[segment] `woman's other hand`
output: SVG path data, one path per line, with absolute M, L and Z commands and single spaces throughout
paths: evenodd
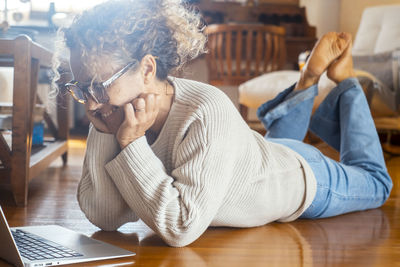
M 160 96 L 152 93 L 144 93 L 137 98 L 123 106 L 124 114 L 124 119 L 116 134 L 116 137 L 120 145 L 121 149 L 123 149 L 132 142 L 141 137 L 145 135 L 146 131 L 153 125 L 157 117 L 159 110 L 160 100 Z

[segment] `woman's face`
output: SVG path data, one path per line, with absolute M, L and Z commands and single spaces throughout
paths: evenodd
M 111 113 L 119 113 L 119 118 L 123 110 L 118 108 L 138 97 L 142 93 L 146 91 L 143 80 L 142 75 L 140 75 L 140 71 L 135 71 L 129 70 L 113 82 L 106 90 L 109 99 L 108 103 L 103 104 L 101 103 L 97 103 L 93 98 L 88 97 L 85 107 L 90 114 L 101 119 L 106 123 L 110 119 L 115 120 L 117 115 Z M 93 78 L 87 72 L 81 60 L 80 52 L 73 50 L 71 51 L 70 62 L 71 70 L 75 80 L 82 84 L 89 85 Z M 110 61 L 109 57 L 105 57 L 103 58 L 99 58 L 99 61 L 103 67 L 99 70 L 97 72 L 98 77 L 101 77 L 101 80 L 97 79 L 96 82 L 104 82 L 120 70 L 121 66 L 117 66 Z M 118 110 L 120 112 L 114 112 Z
M 129 102 L 140 95 L 145 89 L 145 87 L 139 71 L 134 71 L 130 70 L 114 81 L 106 90 L 106 92 L 110 99 L 108 104 L 98 104 L 90 97 L 87 104 L 91 107 L 90 110 L 99 109 L 108 105 L 121 106 Z M 76 51 L 72 49 L 70 60 L 71 69 L 75 80 L 82 84 L 90 84 L 93 78 L 90 74 L 87 73 L 81 60 L 80 54 Z M 122 66 L 117 66 L 113 64 L 109 57 L 106 57 L 98 59 L 102 68 L 96 72 L 99 78 L 95 82 L 103 82 L 107 80 L 120 70 Z

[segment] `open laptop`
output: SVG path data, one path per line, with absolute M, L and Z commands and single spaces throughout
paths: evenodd
M 0 258 L 18 267 L 27 266 L 48 266 L 77 263 L 91 261 L 132 256 L 136 255 L 134 253 L 103 242 L 88 237 L 82 234 L 72 231 L 60 226 L 52 225 L 40 226 L 18 227 L 9 228 L 9 227 L 0 205 Z

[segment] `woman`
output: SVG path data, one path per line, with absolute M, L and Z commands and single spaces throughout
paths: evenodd
M 315 47 L 298 83 L 284 91 L 273 100 L 260 107 L 257 114 L 269 130 L 266 139 L 249 128 L 228 98 L 216 88 L 202 83 L 167 76 L 183 64 L 203 52 L 205 39 L 200 30 L 198 17 L 183 7 L 178 0 L 119 0 L 103 3 L 75 19 L 71 26 L 63 30 L 67 46 L 71 51 L 70 64 L 75 80 L 67 84 L 67 88 L 79 102 L 84 104 L 91 123 L 82 175 L 78 190 L 78 199 L 81 209 L 92 223 L 105 230 L 116 230 L 124 223 L 141 219 L 171 246 L 184 246 L 194 241 L 210 226 L 255 227 L 274 221 L 288 222 L 299 218 L 319 218 L 382 206 L 388 196 L 392 185 L 384 163 L 378 137 L 360 86 L 352 76 L 351 39 L 348 34 L 329 33 L 323 37 Z M 316 149 L 301 142 L 309 126 L 312 130 L 341 152 L 341 162 L 336 162 L 324 156 Z M 310 121 L 313 100 L 318 91 L 316 85 L 320 76 L 325 70 L 338 85 L 321 105 Z

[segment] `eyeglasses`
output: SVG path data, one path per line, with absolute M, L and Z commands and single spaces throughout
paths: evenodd
M 77 81 L 73 80 L 65 84 L 66 88 L 75 100 L 80 103 L 83 104 L 87 103 L 89 97 L 91 97 L 95 102 L 99 104 L 103 104 L 108 103 L 109 97 L 106 90 L 114 81 L 120 77 L 125 73 L 133 66 L 137 64 L 137 60 L 136 62 L 132 62 L 127 65 L 119 71 L 112 76 L 112 77 L 105 81 L 100 83 L 82 84 Z

